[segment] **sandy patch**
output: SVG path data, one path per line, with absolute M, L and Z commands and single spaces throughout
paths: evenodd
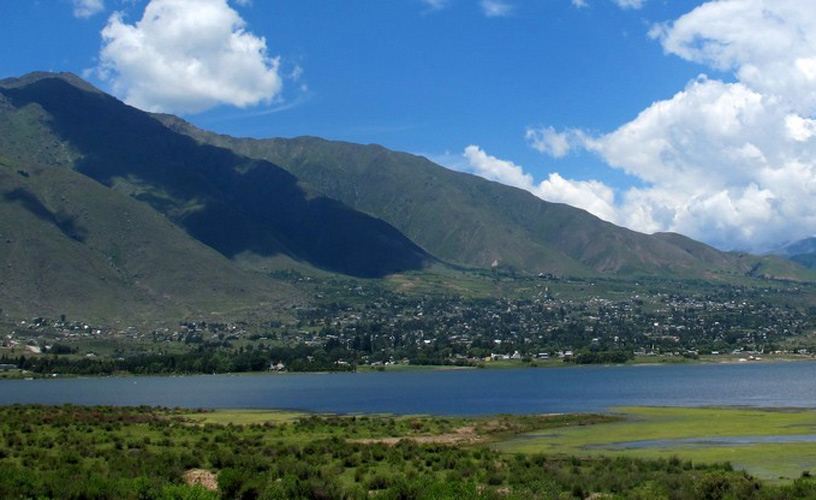
M 211 472 L 203 469 L 192 469 L 187 471 L 186 471 L 183 477 L 186 483 L 191 486 L 200 485 L 211 491 L 218 491 L 217 476 Z

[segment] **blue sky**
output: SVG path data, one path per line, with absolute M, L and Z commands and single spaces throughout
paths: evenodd
M 546 200 L 574 204 L 612 222 L 646 232 L 674 230 L 726 249 L 739 248 L 761 251 L 816 233 L 816 209 L 802 208 L 816 192 L 816 120 L 816 44 L 808 32 L 816 32 L 816 9 L 793 0 L 352 0 L 329 2 L 322 0 L 8 0 L 0 3 L 0 25 L 5 35 L 0 51 L 0 77 L 18 76 L 31 71 L 72 71 L 139 108 L 177 113 L 203 128 L 238 136 L 264 137 L 309 135 L 365 143 L 426 155 L 444 165 L 528 190 Z

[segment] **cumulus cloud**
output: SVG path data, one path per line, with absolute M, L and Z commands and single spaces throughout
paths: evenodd
M 803 8 L 801 2 L 794 0 L 722 0 L 704 4 L 673 22 L 655 26 L 649 34 L 661 42 L 666 52 L 724 71 L 733 71 L 738 80 L 758 92 L 784 100 L 784 104 L 799 112 L 812 113 L 816 110 L 816 32 L 816 10 Z
M 470 145 L 464 150 L 464 155 L 472 172 L 484 178 L 521 189 L 530 190 L 533 183 L 533 177 L 529 174 L 524 172 L 522 168 L 509 161 L 503 160 L 490 156 L 477 145 Z
M 586 0 L 571 0 L 573 6 L 577 8 L 581 8 L 588 7 Z
M 486 17 L 505 17 L 511 14 L 513 10 L 513 6 L 505 2 L 498 0 L 481 0 L 481 7 Z
M 88 18 L 103 11 L 105 7 L 103 0 L 72 0 L 74 16 L 80 18 Z
M 613 190 L 601 182 L 593 180 L 587 181 L 581 181 L 564 179 L 557 173 L 551 173 L 547 179 L 541 182 L 533 193 L 548 201 L 568 204 L 585 210 L 607 221 L 615 222 L 617 217 L 614 205 L 615 195 Z
M 245 20 L 223 0 L 151 0 L 146 7 L 142 18 L 134 24 L 127 24 L 121 13 L 113 14 L 102 32 L 103 42 L 98 70 L 102 77 L 111 81 L 116 94 L 123 96 L 128 103 L 146 110 L 182 113 L 195 113 L 223 104 L 245 107 L 273 101 L 282 91 L 282 80 L 278 72 L 279 60 L 268 56 L 265 39 L 247 31 Z
M 816 233 L 816 134 L 816 11 L 801 8 L 799 0 L 720 0 L 707 2 L 674 21 L 653 27 L 650 34 L 670 54 L 734 75 L 731 83 L 700 76 L 670 98 L 653 103 L 633 120 L 608 134 L 592 137 L 549 127 L 527 130 L 529 145 L 556 158 L 575 146 L 598 154 L 606 163 L 642 180 L 646 187 L 632 188 L 610 198 L 600 197 L 612 206 L 579 205 L 606 219 L 644 232 L 677 231 L 726 249 L 739 248 L 762 252 Z M 571 187 L 552 182 L 552 191 L 569 192 Z

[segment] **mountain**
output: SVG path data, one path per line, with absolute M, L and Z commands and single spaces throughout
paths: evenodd
M 183 318 L 190 315 L 218 318 L 251 304 L 258 309 L 281 309 L 285 304 L 296 302 L 299 295 L 291 286 L 239 268 L 220 254 L 188 237 L 186 233 L 146 205 L 115 192 L 72 170 L 34 166 L 0 159 L 0 308 L 5 316 L 18 317 L 44 316 L 54 318 L 64 314 L 69 318 L 107 322 L 112 319 L 153 323 L 165 318 Z
M 816 237 L 809 237 L 789 244 L 776 251 L 772 252 L 774 254 L 786 257 L 792 257 L 798 255 L 816 253 Z
M 289 284 L 273 279 L 270 271 L 293 268 L 371 278 L 441 266 L 440 260 L 465 267 L 488 268 L 497 261 L 502 268 L 567 275 L 664 275 L 721 280 L 761 277 L 813 279 L 813 273 L 785 259 L 726 253 L 676 234 L 644 235 L 606 223 L 582 210 L 538 199 L 527 192 L 440 167 L 424 158 L 387 149 L 311 138 L 254 140 L 230 138 L 202 131 L 176 117 L 143 113 L 100 91 L 73 75 L 40 73 L 0 82 L 0 304 L 4 316 L 64 315 L 86 319 L 158 321 L 175 318 L 244 316 L 257 312 L 285 315 L 288 306 L 308 300 Z
M 171 131 L 150 116 L 107 95 L 73 75 L 41 73 L 0 81 L 0 293 L 0 317 L 65 316 L 86 321 L 159 324 L 182 319 L 236 319 L 259 313 L 266 317 L 285 316 L 290 306 L 308 301 L 293 285 L 271 278 L 269 271 L 281 268 L 320 269 L 363 277 L 374 277 L 422 267 L 436 260 L 388 224 L 327 197 L 270 162 L 242 157 L 223 149 L 197 144 L 188 137 Z
M 321 194 L 285 170 L 265 160 L 245 158 L 223 148 L 199 144 L 184 135 L 169 130 L 150 115 L 110 97 L 73 76 L 42 73 L 0 82 L 0 132 L 10 132 L 0 139 L 0 153 L 13 160 L 69 168 L 117 192 L 142 201 L 185 230 L 192 238 L 250 269 L 262 270 L 282 257 L 322 269 L 362 277 L 378 277 L 397 272 L 422 268 L 434 259 L 389 224 Z
M 423 157 L 391 151 L 378 145 L 359 145 L 310 137 L 261 139 L 235 138 L 203 131 L 180 119 L 169 115 L 155 115 L 170 128 L 194 138 L 200 143 L 228 148 L 246 157 L 271 161 L 330 196 L 364 212 L 387 221 L 431 253 L 447 262 L 484 268 L 497 261 L 502 265 L 530 272 L 585 275 L 601 273 L 621 275 L 658 274 L 703 278 L 766 274 L 787 279 L 796 279 L 808 273 L 799 267 L 772 257 L 765 258 L 722 252 L 678 234 L 664 233 L 646 235 L 610 224 L 582 210 L 566 205 L 546 202 L 525 191 L 443 168 Z
M 816 269 L 816 237 L 809 237 L 789 244 L 782 248 L 771 253 L 782 256 L 788 259 L 811 269 Z

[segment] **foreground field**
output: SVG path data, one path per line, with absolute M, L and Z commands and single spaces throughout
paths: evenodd
M 541 453 L 582 456 L 602 455 L 611 456 L 623 456 L 653 459 L 673 455 L 696 462 L 730 462 L 735 468 L 742 469 L 763 479 L 796 478 L 804 472 L 816 469 L 816 413 L 809 411 L 787 410 L 769 411 L 726 408 L 640 408 L 618 408 L 615 412 L 625 420 L 601 425 L 560 429 L 556 432 L 528 433 L 496 445 L 497 449 L 506 452 Z
M 522 433 L 569 435 L 573 429 L 605 429 L 628 426 L 617 417 L 594 415 L 503 416 L 480 418 L 451 418 L 412 416 L 323 416 L 263 411 L 196 412 L 153 408 L 0 406 L 0 498 L 139 499 L 293 498 L 354 499 L 462 498 L 543 499 L 591 498 L 638 499 L 754 498 L 759 499 L 816 498 L 816 481 L 804 476 L 786 484 L 768 485 L 724 464 L 703 464 L 677 458 L 637 459 L 626 457 L 572 457 L 561 454 L 502 453 L 503 443 Z

